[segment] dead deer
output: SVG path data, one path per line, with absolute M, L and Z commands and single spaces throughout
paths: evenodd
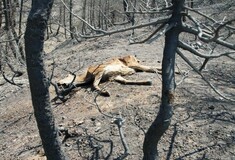
M 127 75 L 131 75 L 139 71 L 146 72 L 154 73 L 157 71 L 161 71 L 161 69 L 159 68 L 154 68 L 140 64 L 140 62 L 136 57 L 132 55 L 130 55 L 120 58 L 114 58 L 106 62 L 99 64 L 100 65 L 91 66 L 87 69 L 86 73 L 79 75 L 74 75 L 70 74 L 65 78 L 61 80 L 56 84 L 59 86 L 67 87 L 71 86 L 76 87 L 86 84 L 88 84 L 92 83 L 94 88 L 102 95 L 105 96 L 110 96 L 109 92 L 104 89 L 100 89 L 99 85 L 101 81 L 114 81 L 118 82 L 122 84 L 146 85 L 150 85 L 153 83 L 149 80 L 141 80 L 143 81 L 129 80 L 125 79 L 123 76 Z

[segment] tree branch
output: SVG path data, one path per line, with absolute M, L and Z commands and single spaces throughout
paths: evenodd
M 222 45 L 230 49 L 235 50 L 235 44 L 230 43 L 221 39 L 222 38 L 217 38 L 219 39 L 215 39 L 212 41 L 218 44 Z M 197 36 L 199 33 L 199 31 L 193 27 L 189 25 L 185 25 L 183 26 L 182 27 L 182 31 L 184 31 L 184 32 L 192 34 Z M 212 39 L 214 37 L 208 34 L 204 33 L 204 36 L 207 38 L 202 37 L 200 40 L 206 43 L 208 43 L 208 39 Z
M 129 148 L 127 143 L 125 139 L 125 137 L 123 133 L 122 126 L 123 125 L 125 121 L 120 114 L 119 117 L 116 118 L 113 122 L 113 123 L 117 125 L 119 132 L 119 133 L 123 147 L 124 147 L 124 153 L 116 159 L 119 160 L 121 160 L 126 158 L 130 153 L 129 152 Z
M 232 54 L 234 54 L 235 52 L 235 51 L 228 52 L 222 53 L 218 54 L 220 53 L 214 54 L 204 54 L 191 47 L 191 46 L 186 43 L 183 43 L 185 42 L 179 40 L 178 44 L 178 48 L 179 47 L 190 52 L 195 55 L 203 58 L 217 58 L 222 56 L 226 56 Z
M 216 89 L 208 80 L 204 77 L 200 71 L 198 71 L 198 69 L 187 59 L 179 49 L 177 49 L 177 54 L 191 67 L 196 73 L 200 75 L 203 80 L 212 88 L 215 93 L 216 93 L 221 97 L 225 99 L 230 101 L 235 102 L 235 99 L 229 98 Z
M 164 24 L 160 24 L 162 25 L 160 26 L 148 37 L 144 40 L 143 41 L 130 43 L 131 44 L 139 44 L 147 42 L 149 44 L 156 40 L 163 35 L 168 31 L 174 27 L 174 24 L 170 24 L 170 25 L 166 23 L 162 23 Z M 156 34 L 158 32 L 162 29 L 163 27 L 163 29 L 160 33 Z

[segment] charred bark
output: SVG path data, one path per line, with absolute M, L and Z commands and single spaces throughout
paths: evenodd
M 0 1 L 0 30 L 2 26 L 2 16 L 3 12 L 2 5 L 2 1 Z
M 174 101 L 175 81 L 175 75 L 174 77 L 175 71 L 175 54 L 176 52 L 179 35 L 181 31 L 182 22 L 181 21 L 181 12 L 183 9 L 184 0 L 173 0 L 173 11 L 172 16 L 169 20 L 168 24 L 170 25 L 174 24 L 174 27 L 167 32 L 166 33 L 165 40 L 165 44 L 162 63 L 162 95 L 160 109 L 156 118 L 148 130 L 145 137 L 143 148 L 144 155 L 143 159 L 146 160 L 154 160 L 159 159 L 158 157 L 158 153 L 157 146 L 160 139 L 165 132 L 168 128 L 170 124 L 173 111 L 172 109 L 172 105 Z
M 21 35 L 22 33 L 21 29 L 22 27 L 22 17 L 23 7 L 24 1 L 22 0 L 20 2 L 20 10 L 19 15 L 20 13 L 19 18 L 19 33 L 17 34 Z
M 11 23 L 10 25 L 9 15 L 10 17 L 9 13 L 10 9 L 9 10 L 9 5 L 6 5 L 9 3 L 5 0 L 3 0 L 3 6 L 5 21 L 5 25 L 4 29 L 7 30 L 9 30 Z
M 71 11 L 69 14 L 69 20 L 70 34 L 71 38 L 74 39 L 74 34 L 73 31 L 74 33 L 73 24 L 73 18 L 72 14 L 73 10 L 72 12 L 73 8 L 73 1 L 71 0 L 69 2 L 70 11 Z
M 44 68 L 43 59 L 43 48 L 45 33 L 46 28 L 49 17 L 53 3 L 53 0 L 32 0 L 32 7 L 27 20 L 27 25 L 25 35 L 25 44 L 26 58 L 27 68 L 30 85 L 32 100 L 34 110 L 34 114 L 36 119 L 43 147 L 45 151 L 46 156 L 48 160 L 64 160 L 65 158 L 61 149 L 60 144 L 58 138 L 57 129 L 56 129 L 51 107 L 49 93 L 49 80 L 46 75 L 46 72 Z

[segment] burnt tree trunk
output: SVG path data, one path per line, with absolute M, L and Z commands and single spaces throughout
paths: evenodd
M 184 0 L 173 0 L 173 11 L 172 16 L 169 20 L 168 24 L 175 26 L 167 32 L 165 36 L 165 44 L 162 63 L 162 95 L 160 109 L 156 118 L 146 133 L 143 148 L 144 155 L 143 159 L 146 160 L 155 160 L 159 159 L 158 154 L 157 146 L 160 139 L 165 132 L 168 128 L 169 127 L 173 111 L 172 109 L 172 105 L 174 100 L 175 82 L 175 75 L 174 77 L 175 71 L 175 55 L 177 47 L 178 42 L 178 38 L 181 31 L 182 22 L 181 21 L 181 12 L 183 9 Z
M 22 17 L 23 7 L 24 1 L 22 0 L 20 2 L 20 6 L 19 19 L 19 33 L 17 34 L 21 35 L 22 33 L 21 29 L 22 27 Z
M 131 14 L 128 12 L 126 11 L 129 11 L 128 6 L 128 0 L 123 0 L 123 6 L 124 12 L 127 18 L 128 22 L 131 22 Z M 125 21 L 125 18 L 124 19 Z
M 73 40 L 74 38 L 74 32 L 75 32 L 73 28 L 73 14 L 72 16 L 73 8 L 73 1 L 71 0 L 69 2 L 70 13 L 69 14 L 69 21 L 70 35 Z
M 85 20 L 87 16 L 86 15 L 87 11 L 86 13 L 87 0 L 83 0 L 82 7 L 82 18 Z M 82 22 L 81 32 L 82 34 L 86 34 L 86 27 L 84 26 L 86 26 L 84 22 Z
M 2 18 L 3 12 L 2 5 L 2 1 L 0 1 L 0 30 L 2 26 Z
M 60 2 L 59 7 L 59 22 L 57 30 L 55 34 L 55 36 L 59 34 L 60 29 L 62 22 L 62 5 Z
M 49 90 L 48 90 L 50 82 L 46 75 L 46 72 L 44 68 L 43 57 L 43 50 L 45 31 L 47 26 L 47 22 L 51 11 L 51 8 L 53 4 L 53 0 L 32 0 L 32 7 L 27 20 L 27 25 L 25 35 L 25 47 L 27 68 L 33 105 L 34 109 L 34 113 L 42 142 L 43 147 L 45 151 L 46 156 L 48 160 L 64 160 L 65 158 L 61 149 L 60 144 L 58 138 L 57 129 L 56 129 L 51 107 L 49 94 Z
M 63 4 L 63 24 L 65 37 L 67 40 L 67 33 L 66 26 L 67 28 L 66 21 L 66 8 Z M 66 1 L 65 2 L 66 4 Z

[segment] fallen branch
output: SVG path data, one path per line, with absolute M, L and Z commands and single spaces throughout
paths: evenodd
M 124 153 L 120 156 L 116 159 L 118 160 L 121 160 L 126 158 L 130 153 L 129 152 L 129 148 L 125 139 L 125 137 L 123 133 L 122 126 L 123 125 L 125 121 L 121 116 L 120 114 L 119 117 L 116 118 L 113 122 L 113 123 L 117 125 L 119 132 L 119 133 L 123 147 L 124 147 Z
M 39 144 L 35 146 L 28 146 L 24 148 L 15 155 L 19 156 L 25 152 L 27 152 L 34 149 L 41 147 L 42 147 L 42 144 Z
M 67 88 L 65 88 L 62 86 L 61 85 L 59 89 L 59 86 L 51 81 L 49 82 L 54 86 L 55 90 L 57 96 L 50 101 L 54 101 L 54 102 L 58 99 L 59 99 L 63 102 L 64 102 L 68 99 L 64 98 L 70 93 L 71 93 L 71 91 L 75 88 L 77 87 L 72 83 L 74 82 L 76 78 L 76 74 L 73 73 L 72 75 L 74 76 L 73 79 L 70 84 L 65 87 Z
M 55 91 L 57 96 L 50 101 L 55 102 L 59 99 L 63 102 L 64 102 L 68 99 L 64 97 L 66 97 L 69 93 L 71 93 L 72 90 L 77 87 L 77 86 L 73 84 L 76 78 L 76 76 L 75 72 L 76 72 L 82 68 L 83 66 L 82 64 L 81 66 L 81 62 L 79 58 L 79 69 L 75 70 L 77 71 L 72 72 L 70 71 L 65 68 L 62 69 L 66 71 L 67 72 L 69 72 L 72 76 L 73 74 L 73 78 L 69 85 L 63 86 L 64 85 L 57 86 L 59 85 L 53 82 L 52 83 L 52 79 L 54 74 L 55 66 L 55 62 L 53 58 L 53 64 L 52 71 L 51 75 L 49 79 L 50 84 L 55 88 Z
M 11 79 L 11 80 L 8 79 L 5 74 L 3 70 L 2 72 L 2 75 L 5 81 L 9 83 L 18 87 L 22 88 L 23 83 L 16 83 L 14 82 L 14 78 L 18 76 L 17 75 L 19 74 L 15 73 L 14 74 Z
M 99 106 L 97 102 L 97 98 L 99 95 L 98 93 L 95 98 L 95 104 L 88 101 L 88 102 L 96 107 L 101 114 L 109 118 L 115 119 L 112 122 L 117 125 L 119 132 L 119 133 L 123 147 L 124 147 L 124 153 L 116 159 L 119 160 L 121 160 L 128 156 L 130 154 L 129 152 L 129 148 L 127 143 L 125 139 L 125 137 L 123 133 L 122 127 L 125 121 L 122 117 L 120 113 L 118 117 L 112 116 L 114 115 L 109 115 L 105 113 L 103 113 Z
M 113 142 L 110 140 L 100 140 L 93 136 L 88 136 L 89 142 L 90 140 L 90 144 L 93 150 L 94 148 L 95 150 L 95 152 L 92 157 L 94 157 L 91 159 L 100 159 L 99 152 L 99 150 L 103 148 L 102 146 L 96 144 L 95 145 L 93 141 L 95 140 L 95 141 L 103 143 L 110 143 L 110 150 L 108 154 L 104 159 L 108 160 L 112 154 L 113 150 Z

